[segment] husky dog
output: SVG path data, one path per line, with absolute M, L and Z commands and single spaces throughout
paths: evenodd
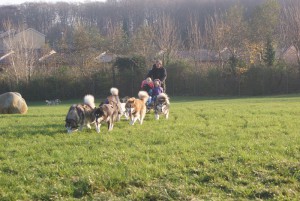
M 133 125 L 137 121 L 135 120 L 139 120 L 140 124 L 142 124 L 146 113 L 147 108 L 146 107 L 146 103 L 149 97 L 148 93 L 144 91 L 139 91 L 138 95 L 139 99 L 137 99 L 134 97 L 128 99 L 125 106 L 130 118 L 130 124 Z
M 162 93 L 158 95 L 155 102 L 154 106 L 155 118 L 157 120 L 159 120 L 159 116 L 162 114 L 165 115 L 166 119 L 168 119 L 169 115 L 169 110 L 170 104 L 168 95 L 164 93 Z
M 113 108 L 113 106 L 109 104 L 104 104 L 102 103 L 98 106 L 100 107 L 96 109 L 94 115 L 95 113 L 96 123 L 96 130 L 98 134 L 100 132 L 101 122 L 107 122 L 108 126 L 108 131 L 112 131 L 112 130 L 114 126 L 114 122 L 117 120 L 118 116 L 118 112 L 117 110 Z
M 121 117 L 124 115 L 127 121 L 129 119 L 129 115 L 127 111 L 125 106 L 127 101 L 130 97 L 128 96 L 126 96 L 120 99 L 121 103 Z
M 113 109 L 117 111 L 118 116 L 117 121 L 120 121 L 121 116 L 122 112 L 121 107 L 121 102 L 118 95 L 119 94 L 119 90 L 116 88 L 111 88 L 110 91 L 111 95 L 107 97 L 106 102 L 105 100 L 105 104 L 109 104 L 113 106 Z
M 126 103 L 121 103 L 121 117 L 124 115 L 127 121 L 128 119 L 129 121 L 129 115 L 127 110 L 126 109 Z
M 66 127 L 68 133 L 70 133 L 79 129 L 81 131 L 85 125 L 90 129 L 91 128 L 90 124 L 95 123 L 95 114 L 94 116 L 95 109 L 94 96 L 90 95 L 85 95 L 83 104 L 73 104 L 70 108 L 67 114 L 65 127 Z
M 127 101 L 130 97 L 128 96 L 126 96 L 120 99 L 121 101 L 121 103 L 126 103 Z
M 46 104 L 49 105 L 57 105 L 61 103 L 61 100 L 57 99 L 53 100 L 45 100 Z

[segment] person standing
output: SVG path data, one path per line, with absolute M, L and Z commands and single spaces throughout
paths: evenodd
M 166 93 L 166 84 L 165 82 L 167 77 L 167 73 L 166 69 L 162 66 L 162 61 L 160 60 L 156 60 L 156 61 L 152 68 L 148 73 L 146 77 L 150 77 L 153 80 L 159 79 L 161 83 L 161 87 L 163 88 L 163 92 Z

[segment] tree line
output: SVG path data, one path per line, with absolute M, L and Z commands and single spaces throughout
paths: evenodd
M 37 56 L 33 54 L 30 60 L 27 51 L 23 48 L 24 54 L 8 61 L 9 65 L 4 65 L 0 74 L 1 91 L 18 90 L 25 93 L 29 99 L 52 98 L 77 98 L 87 93 L 105 96 L 111 86 L 119 87 L 124 95 L 136 95 L 141 81 L 151 67 L 154 59 L 162 59 L 168 72 L 167 86 L 169 95 L 260 95 L 298 92 L 299 88 L 298 84 L 300 77 L 300 19 L 298 14 L 300 10 L 300 2 L 291 0 L 255 0 L 251 1 L 243 0 L 206 1 L 202 0 L 147 0 L 143 1 L 133 0 L 109 0 L 105 3 L 93 2 L 77 4 L 63 3 L 25 3 L 18 6 L 0 6 L 0 30 L 5 31 L 9 29 L 22 30 L 29 27 L 37 30 L 45 34 L 47 43 L 41 52 L 46 53 L 53 49 L 58 53 L 43 62 L 32 62 Z M 296 62 L 291 64 L 284 61 L 279 55 L 291 45 L 295 49 Z M 103 51 L 118 56 L 115 60 L 109 63 L 98 62 L 94 60 Z M 22 65 L 27 58 L 32 64 L 25 67 L 20 67 L 20 72 L 13 67 L 19 58 Z M 199 58 L 201 50 L 206 50 L 212 58 L 206 60 Z M 185 56 L 179 56 L 179 52 L 185 52 Z M 30 70 L 30 79 L 28 79 L 28 70 Z M 17 85 L 15 79 L 21 80 Z

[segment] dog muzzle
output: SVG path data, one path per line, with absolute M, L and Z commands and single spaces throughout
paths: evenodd
M 71 133 L 78 130 L 78 126 L 79 127 L 76 121 L 72 119 L 66 119 L 66 123 L 65 126 L 67 130 L 68 133 Z

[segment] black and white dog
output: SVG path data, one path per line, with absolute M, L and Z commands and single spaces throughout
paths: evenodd
M 127 121 L 128 119 L 129 121 L 129 116 L 128 111 L 127 111 L 125 106 L 127 101 L 130 97 L 128 96 L 126 96 L 120 99 L 121 101 L 121 117 L 124 115 Z
M 95 123 L 95 114 L 94 116 L 95 109 L 94 96 L 90 95 L 85 95 L 83 104 L 74 104 L 70 107 L 65 120 L 66 124 L 65 125 L 66 128 L 68 133 L 70 133 L 78 130 L 79 129 L 81 131 L 85 125 L 89 128 L 91 128 L 90 124 Z
M 169 116 L 169 113 L 170 103 L 168 95 L 164 93 L 162 93 L 158 95 L 155 102 L 154 106 L 155 118 L 157 120 L 159 120 L 159 116 L 162 114 L 166 116 L 165 117 L 167 120 Z

